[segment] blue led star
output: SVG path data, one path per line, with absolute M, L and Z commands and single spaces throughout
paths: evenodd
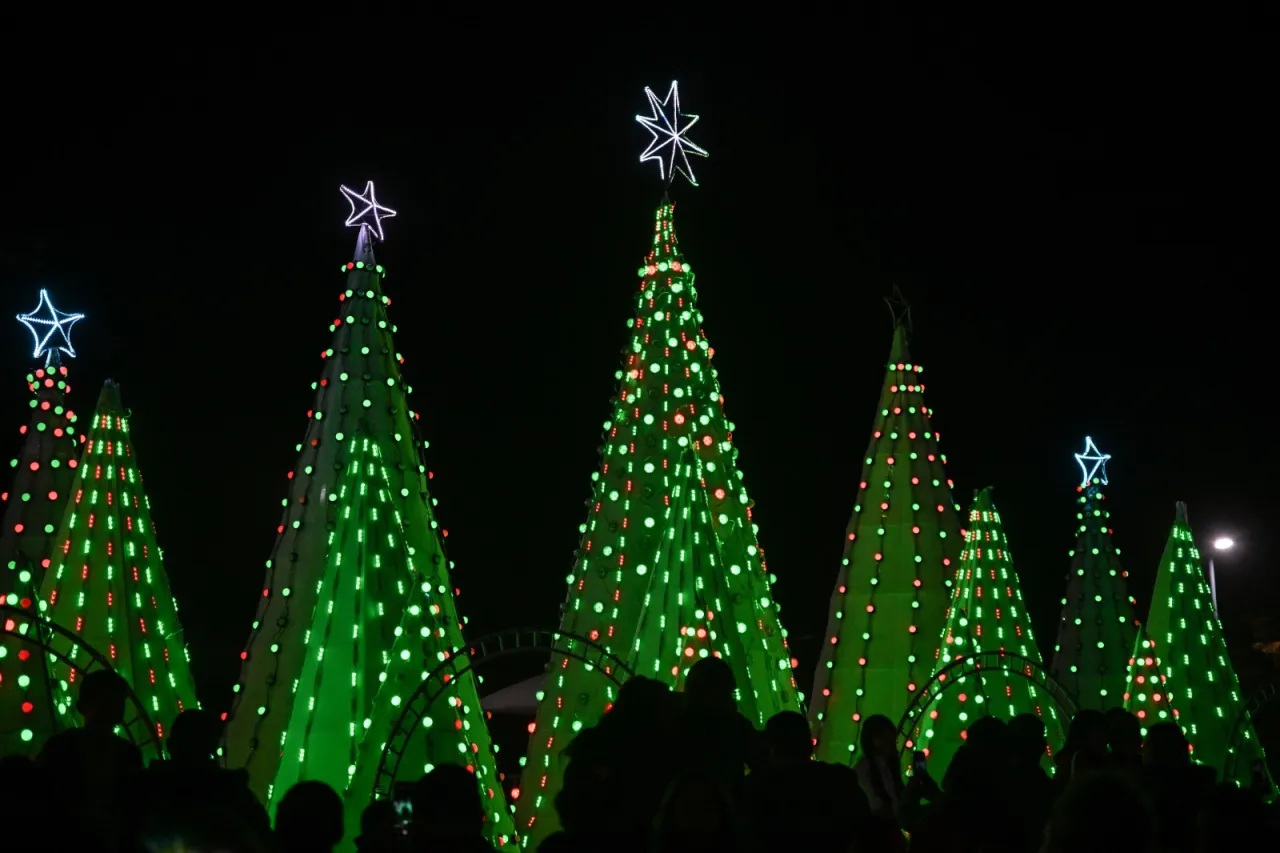
M 46 367 L 54 360 L 57 352 L 61 351 L 71 357 L 77 356 L 70 338 L 71 327 L 85 315 L 77 313 L 64 313 L 55 308 L 45 288 L 40 290 L 40 302 L 36 309 L 29 314 L 17 315 L 17 319 L 33 334 L 35 344 L 33 356 L 38 358 L 44 355 Z
M 1103 486 L 1108 484 L 1105 465 L 1112 455 L 1103 453 L 1099 450 L 1091 437 L 1086 436 L 1086 446 L 1084 452 L 1073 455 L 1082 470 L 1082 478 L 1081 487 L 1088 487 L 1096 477 Z
M 665 99 L 660 100 L 649 87 L 644 88 L 653 114 L 648 117 L 637 115 L 636 120 L 652 133 L 653 139 L 640 158 L 641 163 L 656 159 L 660 167 L 660 175 L 670 184 L 678 170 L 694 187 L 698 185 L 688 159 L 688 153 L 707 158 L 708 152 L 695 144 L 685 136 L 700 116 L 681 114 L 680 109 L 678 85 L 674 80 Z M 687 119 L 687 123 L 681 124 L 681 119 Z
M 354 191 L 344 185 L 339 189 L 351 205 L 351 212 L 346 221 L 345 225 L 356 227 L 367 226 L 380 242 L 385 239 L 381 223 L 382 219 L 396 217 L 396 211 L 379 204 L 376 199 L 373 182 L 369 181 L 363 194 Z

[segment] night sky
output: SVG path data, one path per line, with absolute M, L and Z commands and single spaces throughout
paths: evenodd
M 661 94 L 678 78 L 684 110 L 702 116 L 691 137 L 712 155 L 693 164 L 702 186 L 674 185 L 680 246 L 697 271 L 700 300 L 782 612 L 808 673 L 822 631 L 892 335 L 885 297 L 896 283 L 913 305 L 914 343 L 959 504 L 993 483 L 1043 651 L 1051 652 L 1074 529 L 1076 462 L 1087 433 L 1112 457 L 1107 495 L 1132 590 L 1144 612 L 1177 500 L 1185 500 L 1202 548 L 1216 533 L 1234 534 L 1241 546 L 1218 566 L 1222 612 L 1246 682 L 1253 640 L 1280 636 L 1261 622 L 1278 603 L 1275 471 L 1268 416 L 1275 323 L 1264 296 L 1277 282 L 1274 56 L 1263 30 L 1242 19 L 1185 21 L 1133 35 L 1095 21 L 894 19 L 809 20 L 724 38 L 638 26 L 595 37 L 574 26 L 496 39 L 461 30 L 400 44 L 377 26 L 357 51 L 336 34 L 134 52 L 112 43 L 75 51 L 94 73 L 71 90 L 52 76 L 8 93 L 6 201 L 0 226 L 0 304 L 8 316 L 33 309 L 44 286 L 60 308 L 88 315 L 74 330 L 73 405 L 86 425 L 103 379 L 116 378 L 133 413 L 134 439 L 204 700 L 221 708 L 239 662 L 311 397 L 355 238 L 338 185 L 376 181 L 380 201 L 399 210 L 377 252 L 426 438 L 433 485 L 473 632 L 556 624 L 632 308 L 635 279 L 662 192 L 656 165 L 637 162 L 649 135 L 635 123 L 648 84 Z M 0 420 L 9 458 L 27 417 L 28 333 L 12 319 L 0 323 Z

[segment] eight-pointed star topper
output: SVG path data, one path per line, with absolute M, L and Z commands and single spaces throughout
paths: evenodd
M 1099 450 L 1091 437 L 1086 436 L 1086 446 L 1083 453 L 1073 454 L 1082 471 L 1081 488 L 1088 487 L 1096 477 L 1103 486 L 1108 484 L 1105 465 L 1112 455 L 1103 453 Z
M 688 153 L 707 158 L 708 152 L 688 139 L 686 133 L 699 121 L 699 116 L 682 114 L 680 110 L 678 83 L 673 81 L 665 99 L 660 100 L 649 86 L 644 89 L 653 114 L 648 117 L 637 115 L 635 119 L 652 134 L 653 138 L 646 150 L 641 154 L 640 163 L 656 159 L 660 168 L 660 174 L 669 186 L 677 170 L 694 186 L 698 185 L 688 158 Z
M 46 367 L 51 363 L 59 351 L 71 357 L 77 356 L 70 338 L 71 327 L 85 316 L 79 313 L 67 313 L 59 311 L 53 304 L 46 290 L 40 289 L 40 301 L 36 309 L 29 313 L 17 315 L 17 319 L 32 333 L 35 345 L 33 355 L 36 359 L 44 355 Z
M 351 212 L 344 225 L 356 227 L 367 226 L 380 242 L 384 240 L 384 234 L 381 223 L 382 219 L 396 217 L 396 211 L 379 204 L 376 199 L 373 181 L 368 181 L 364 193 L 358 193 L 344 185 L 340 187 L 342 193 L 351 205 Z

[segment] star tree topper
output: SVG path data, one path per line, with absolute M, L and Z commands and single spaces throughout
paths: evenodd
M 648 117 L 637 115 L 635 119 L 652 134 L 653 139 L 640 158 L 641 163 L 656 159 L 660 168 L 660 174 L 669 185 L 678 170 L 694 187 L 698 185 L 688 158 L 689 153 L 707 158 L 708 152 L 688 139 L 686 135 L 699 119 L 698 115 L 681 114 L 677 81 L 673 81 L 665 99 L 660 100 L 649 87 L 644 88 L 653 114 Z M 681 119 L 688 119 L 682 126 Z
M 1096 477 L 1104 485 L 1108 484 L 1105 465 L 1112 455 L 1103 453 L 1099 450 L 1091 437 L 1086 436 L 1086 445 L 1084 453 L 1074 454 L 1074 458 L 1080 466 L 1082 473 L 1081 487 L 1088 487 Z
M 17 315 L 17 319 L 32 333 L 35 345 L 33 355 L 36 359 L 44 355 L 46 367 L 53 362 L 56 352 L 61 351 L 71 357 L 77 356 L 70 338 L 70 330 L 75 323 L 83 318 L 84 314 L 60 312 L 53 304 L 46 290 L 41 288 L 39 305 L 31 313 Z
M 380 242 L 384 240 L 384 234 L 381 223 L 382 219 L 396 217 L 396 211 L 379 204 L 376 200 L 374 182 L 368 181 L 364 193 L 358 193 L 344 185 L 340 187 L 342 193 L 351 205 L 351 212 L 344 225 L 355 227 L 367 226 Z

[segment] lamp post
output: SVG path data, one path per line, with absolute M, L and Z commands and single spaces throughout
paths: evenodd
M 1218 608 L 1216 590 L 1216 581 L 1214 560 L 1211 552 L 1208 562 L 1208 571 L 1211 594 L 1211 600 L 1215 617 L 1218 617 Z M 1212 551 L 1221 552 L 1230 551 L 1235 545 L 1234 539 L 1223 536 L 1214 539 L 1211 545 Z

